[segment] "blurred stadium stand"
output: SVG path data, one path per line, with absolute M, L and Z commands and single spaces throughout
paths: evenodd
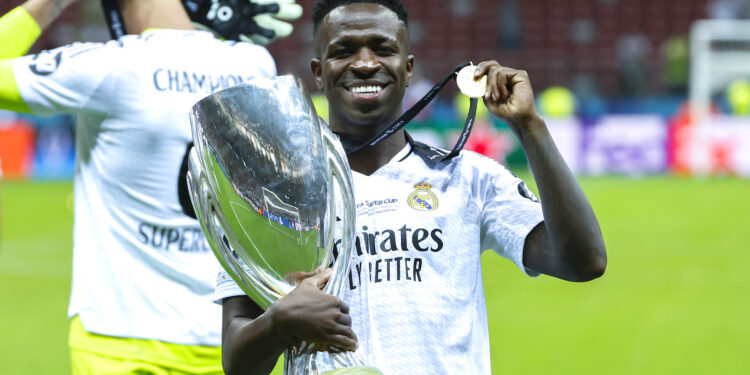
M 644 37 L 644 63 L 649 74 L 655 74 L 641 93 L 663 94 L 669 92 L 660 73 L 665 66 L 661 48 L 670 38 L 677 36 L 687 37 L 693 20 L 706 18 L 709 0 L 421 0 L 404 0 L 409 12 L 414 54 L 431 80 L 437 80 L 457 64 L 468 59 L 477 61 L 495 59 L 508 66 L 523 68 L 529 72 L 537 89 L 558 85 L 572 87 L 581 76 L 591 77 L 598 92 L 605 97 L 619 96 L 623 93 L 616 49 L 634 37 Z M 69 8 L 32 49 L 37 51 L 76 41 L 103 41 L 107 36 L 97 0 L 82 0 Z M 307 75 L 311 53 L 312 28 L 309 16 L 315 1 L 301 0 L 306 15 L 295 23 L 295 34 L 277 42 L 270 47 L 278 62 L 279 71 Z M 9 0 L 0 5 L 0 12 L 4 13 L 23 2 L 19 0 Z
M 405 0 L 409 12 L 414 54 L 418 58 L 417 63 L 425 65 L 431 79 L 437 80 L 455 65 L 470 58 L 476 61 L 495 59 L 508 66 L 521 67 L 528 71 L 538 89 L 554 85 L 571 86 L 579 76 L 591 76 L 601 94 L 607 96 L 617 96 L 622 94 L 617 57 L 618 41 L 634 36 L 645 36 L 649 50 L 644 59 L 647 72 L 661 72 L 664 64 L 660 47 L 672 36 L 687 36 L 694 20 L 706 17 L 707 0 L 459 0 L 435 0 L 425 1 Z M 308 72 L 307 55 L 299 51 L 310 52 L 310 21 L 303 20 L 297 24 L 297 30 L 307 31 L 276 43 L 270 48 L 278 60 L 281 71 Z M 647 81 L 646 93 L 666 93 L 667 89 L 661 77 Z M 454 3 L 464 3 L 468 11 L 456 16 Z M 309 15 L 314 1 L 301 1 Z
M 689 83 L 691 25 L 697 20 L 709 18 L 748 18 L 750 7 L 747 0 L 403 0 L 409 12 L 412 53 L 416 56 L 415 81 L 407 94 L 406 105 L 460 62 L 494 59 L 507 66 L 528 70 L 537 95 L 551 87 L 566 87 L 575 97 L 575 118 L 548 119 L 562 149 L 571 150 L 566 158 L 577 171 L 584 173 L 658 173 L 666 171 L 690 173 L 694 146 L 683 140 L 716 137 L 704 135 L 706 128 L 687 137 L 690 118 L 683 116 Z M 61 17 L 34 47 L 35 51 L 75 41 L 102 41 L 109 38 L 97 0 L 80 0 Z M 305 15 L 295 23 L 295 34 L 268 47 L 276 59 L 280 74 L 292 73 L 304 78 L 310 89 L 316 87 L 309 72 L 309 59 L 314 55 L 311 16 L 314 0 L 297 0 L 305 8 Z M 411 128 L 424 134 L 424 139 L 448 145 L 461 122 L 460 109 L 454 106 L 457 89 L 450 84 Z M 482 129 L 469 149 L 501 150 L 502 154 L 488 155 L 511 164 L 525 162 L 507 127 L 499 121 L 487 119 L 488 127 Z M 723 165 L 732 160 L 727 168 L 701 170 L 750 176 L 750 155 L 726 157 L 726 148 L 704 144 L 703 164 L 715 154 L 719 155 Z M 750 136 L 724 132 L 719 138 L 748 139 L 734 146 L 732 150 L 750 149 Z M 712 97 L 717 112 L 729 113 L 731 108 L 722 92 Z M 750 129 L 750 121 L 718 119 L 717 124 L 732 123 L 731 129 Z M 22 1 L 13 0 L 0 4 L 0 12 L 5 12 Z

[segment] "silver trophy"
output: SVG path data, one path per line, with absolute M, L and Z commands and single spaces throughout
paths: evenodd
M 188 185 L 193 205 L 209 244 L 223 267 L 249 297 L 264 309 L 294 289 L 298 276 L 333 264 L 333 274 L 323 291 L 340 298 L 349 268 L 354 235 L 355 215 L 351 171 L 341 144 L 317 115 L 303 83 L 294 76 L 279 76 L 271 78 L 260 78 L 210 95 L 193 106 L 191 113 L 192 132 L 195 146 L 189 157 Z M 285 355 L 285 374 L 381 374 L 378 370 L 365 366 L 352 352 L 336 353 L 315 350 L 314 343 L 303 343 L 298 347 L 288 349 Z M 340 252 L 334 261 L 333 251 L 335 234 L 341 238 Z

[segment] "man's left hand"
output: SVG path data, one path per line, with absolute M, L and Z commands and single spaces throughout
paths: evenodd
M 492 114 L 505 121 L 516 130 L 533 119 L 540 118 L 535 106 L 534 96 L 527 71 L 513 69 L 501 65 L 496 61 L 486 61 L 479 64 L 475 72 L 475 79 L 481 78 L 483 74 L 487 76 L 487 91 L 484 97 L 484 104 Z

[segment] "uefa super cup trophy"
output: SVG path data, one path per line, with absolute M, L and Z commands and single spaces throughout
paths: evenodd
M 209 244 L 222 265 L 248 296 L 264 309 L 294 289 L 296 275 L 333 264 L 333 274 L 323 291 L 340 297 L 349 268 L 354 235 L 355 213 L 351 172 L 342 145 L 317 115 L 303 83 L 294 76 L 279 76 L 271 78 L 259 78 L 242 85 L 217 92 L 198 102 L 191 111 L 192 132 L 195 146 L 189 157 L 188 185 L 193 205 Z M 381 374 L 378 370 L 365 366 L 352 352 L 336 353 L 314 351 L 314 343 L 304 343 L 297 348 L 288 349 L 285 355 L 285 374 Z M 341 247 L 334 263 L 333 257 L 334 231 L 341 236 Z M 340 221 L 336 230 L 337 217 Z

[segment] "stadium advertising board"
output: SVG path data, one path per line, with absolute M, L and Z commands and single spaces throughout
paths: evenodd
M 559 150 L 573 172 L 584 175 L 599 175 L 614 174 L 636 176 L 667 173 L 698 176 L 723 175 L 750 177 L 750 118 L 734 116 L 717 115 L 699 125 L 686 121 L 670 120 L 658 115 L 609 115 L 590 122 L 585 122 L 576 117 L 550 118 L 546 122 Z M 4 177 L 14 179 L 72 179 L 75 167 L 75 154 L 73 120 L 70 116 L 57 116 L 49 118 L 26 117 L 3 120 L 0 124 L 0 154 Z M 465 148 L 488 156 L 512 167 L 523 165 L 525 158 L 515 157 L 523 154 L 517 139 L 507 127 L 499 126 L 486 118 L 479 118 Z M 413 126 L 409 131 L 416 140 L 443 148 L 450 148 L 461 133 L 457 130 L 440 130 L 439 126 Z

